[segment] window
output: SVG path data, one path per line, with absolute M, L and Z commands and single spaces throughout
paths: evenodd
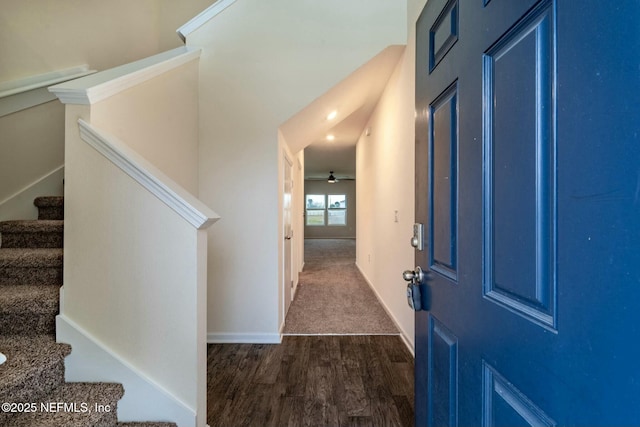
M 311 194 L 306 196 L 306 226 L 346 226 L 346 211 L 347 207 L 346 194 L 337 195 Z
M 325 195 L 307 195 L 306 216 L 306 224 L 310 226 L 325 226 Z
M 346 225 L 346 195 L 328 195 L 328 225 Z

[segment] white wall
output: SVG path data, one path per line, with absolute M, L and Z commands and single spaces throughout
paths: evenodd
M 84 64 L 100 70 L 125 63 L 158 52 L 157 30 L 158 14 L 156 0 L 113 0 L 108 2 L 97 0 L 61 0 L 15 1 L 3 0 L 0 9 L 0 50 L 3 54 L 3 59 L 0 63 L 0 81 L 8 81 Z
M 65 210 L 65 283 L 62 315 L 76 323 L 115 354 L 120 355 L 132 366 L 168 390 L 172 390 L 176 397 L 195 409 L 195 373 L 182 367 L 195 362 L 197 347 L 196 334 L 185 334 L 195 322 L 196 308 L 195 282 L 197 270 L 196 259 L 197 241 L 196 230 L 83 141 L 67 138 L 67 153 L 68 159 Z M 164 349 L 166 341 L 180 345 L 176 352 L 168 352 Z M 68 120 L 69 132 L 78 129 L 73 116 Z M 134 202 L 137 209 L 129 209 Z
M 103 70 L 151 55 L 183 43 L 174 31 L 182 24 L 208 6 L 214 0 L 182 0 L 178 2 L 171 0 L 49 0 L 27 1 L 0 0 L 0 82 L 6 82 L 86 64 L 92 69 Z M 22 219 L 16 216 L 30 211 L 33 218 L 32 200 L 23 197 L 14 198 L 10 205 L 2 206 L 2 202 L 46 176 L 64 163 L 64 108 L 57 100 L 0 118 L 0 206 L 3 218 Z M 61 180 L 57 186 L 50 185 L 42 190 L 48 195 L 62 195 Z
M 198 376 L 197 365 L 199 346 L 196 326 L 197 320 L 198 231 L 116 166 L 79 138 L 77 117 L 89 118 L 88 108 L 69 106 L 67 122 L 66 166 L 67 180 L 65 191 L 65 259 L 63 296 L 60 316 L 68 323 L 79 326 L 79 330 L 141 375 L 165 390 L 193 413 L 191 426 L 195 426 Z M 82 366 L 70 365 L 70 371 L 74 371 L 91 362 L 76 348 L 75 361 Z M 103 378 L 110 379 L 111 372 L 100 372 Z M 130 389 L 125 399 L 135 398 Z M 99 379 L 85 377 L 85 382 Z M 67 341 L 69 335 L 57 337 Z M 128 419 L 133 414 L 120 414 Z
M 57 101 L 45 103 L 30 109 L 28 115 L 23 112 L 18 112 L 0 118 L 0 206 L 8 199 L 12 198 L 40 179 L 64 165 L 64 106 Z M 31 211 L 31 217 L 35 218 L 36 212 L 32 204 L 33 200 L 25 200 L 26 206 Z M 39 194 L 42 195 L 61 195 L 62 183 L 60 178 L 56 194 Z M 4 219 L 29 219 L 17 217 L 8 218 Z M 26 209 L 18 209 L 18 215 Z
M 321 1 L 277 0 L 271 1 L 239 0 L 187 37 L 187 46 L 202 47 L 200 82 L 200 197 L 205 203 L 214 204 L 222 219 L 209 234 L 209 326 L 210 340 L 278 341 L 282 298 L 280 298 L 282 255 L 280 237 L 279 189 L 281 172 L 279 168 L 278 127 L 288 119 L 389 45 L 403 43 L 406 38 L 406 5 L 395 0 L 333 0 Z
M 362 135 L 356 147 L 357 199 L 357 264 L 399 326 L 406 341 L 413 347 L 414 339 L 414 314 L 407 305 L 401 272 L 414 266 L 414 249 L 409 245 L 414 219 L 414 152 L 415 130 L 414 126 L 415 82 L 415 21 L 427 0 L 413 0 L 408 3 L 408 27 L 410 31 L 404 55 L 392 76 L 368 124 L 371 129 L 370 136 Z
M 106 68 L 133 60 L 155 52 L 158 48 L 154 0 L 143 0 L 136 2 L 121 0 L 107 2 L 96 0 L 44 0 L 40 1 L 2 1 L 0 7 L 0 50 L 2 57 L 0 64 L 0 82 L 7 82 L 85 64 L 95 68 Z M 0 147 L 0 170 L 2 174 L 0 181 L 0 201 L 19 192 L 53 171 L 64 163 L 64 107 L 57 100 L 0 118 L 0 133 L 2 140 Z M 26 202 L 17 212 L 30 208 L 31 200 Z
M 179 67 L 133 88 L 124 91 L 94 105 L 91 114 L 92 124 L 126 141 L 128 145 L 194 195 L 198 195 L 198 61 L 191 61 Z

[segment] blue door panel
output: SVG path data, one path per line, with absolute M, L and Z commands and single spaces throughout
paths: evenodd
M 487 363 L 483 363 L 483 427 L 498 426 L 505 427 L 534 426 L 538 427 L 547 426 L 554 426 L 558 424 L 546 414 L 525 395 Z
M 416 221 L 425 224 L 425 251 L 416 251 L 415 263 L 430 271 L 428 311 L 416 313 L 416 426 L 640 426 L 640 115 L 640 2 L 633 0 L 615 2 L 546 0 L 429 0 L 416 25 Z
M 457 86 L 454 81 L 430 106 L 429 111 L 430 122 L 429 149 L 430 164 L 429 189 L 431 196 L 429 202 L 429 209 L 431 221 L 429 228 L 431 255 L 430 265 L 431 269 L 456 281 L 457 271 L 457 195 L 457 152 L 458 148 L 457 101 Z
M 458 394 L 458 356 L 458 339 L 439 321 L 431 315 L 430 320 L 428 356 L 429 360 L 429 372 L 428 376 L 429 398 L 428 406 L 429 410 L 429 420 L 428 425 L 432 427 L 441 426 L 457 426 L 458 408 L 457 404 Z
M 484 293 L 491 300 L 531 320 L 555 330 L 556 289 L 555 280 L 555 206 L 555 152 L 555 71 L 554 14 L 551 2 L 541 2 L 495 43 L 483 56 L 484 172 Z
M 459 24 L 458 9 L 458 0 L 449 0 L 434 23 L 429 32 L 429 70 L 432 71 L 454 45 L 458 38 L 458 28 Z

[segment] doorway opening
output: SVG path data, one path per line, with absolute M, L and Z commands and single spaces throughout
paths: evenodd
M 280 127 L 279 135 L 283 154 L 291 160 L 283 160 L 282 210 L 283 256 L 282 293 L 283 331 L 285 335 L 293 333 L 399 333 L 367 281 L 362 275 L 356 263 L 356 224 L 358 201 L 356 173 L 357 143 L 365 143 L 370 132 L 369 123 L 381 96 L 404 50 L 404 46 L 389 46 L 341 82 L 291 118 Z M 355 307 L 364 307 L 361 312 L 379 312 L 384 321 L 368 321 L 352 313 Z M 294 173 L 292 189 L 288 187 L 287 169 L 303 168 L 301 173 Z M 295 302 L 299 292 L 304 288 L 301 298 L 309 291 L 314 302 Z M 299 323 L 303 317 L 309 325 L 316 325 L 315 329 Z M 326 284 L 311 292 L 314 285 Z M 353 318 L 340 320 L 339 314 Z M 294 260 L 290 267 L 287 263 L 291 256 Z M 344 303 L 348 308 L 338 309 Z M 379 326 L 365 328 L 366 324 Z M 291 215 L 292 225 L 287 223 Z M 371 310 L 375 306 L 380 309 Z

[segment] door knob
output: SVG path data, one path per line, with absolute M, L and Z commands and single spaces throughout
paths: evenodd
M 402 273 L 403 279 L 408 282 L 419 284 L 423 283 L 426 277 L 426 275 L 422 268 L 418 266 L 414 271 L 410 270 L 407 270 Z

